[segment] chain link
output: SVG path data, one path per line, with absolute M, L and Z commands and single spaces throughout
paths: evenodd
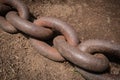
M 88 40 L 81 43 L 78 47 L 81 51 L 86 52 L 91 54 L 102 53 L 109 57 L 113 57 L 113 56 L 119 59 L 120 59 L 120 45 L 119 45 L 116 43 L 110 42 L 110 41 L 94 39 L 95 40 Z M 77 67 L 76 66 L 76 70 L 82 74 L 80 75 L 83 75 L 86 79 L 91 80 L 120 80 L 120 74 L 114 75 L 116 74 L 105 73 L 107 72 L 99 74 L 97 73 L 95 74 L 81 69 Z
M 5 12 L 4 14 L 6 14 L 7 11 L 6 19 L 0 14 L 0 28 L 9 33 L 14 33 L 18 32 L 18 30 L 29 35 L 30 42 L 34 48 L 35 47 L 40 53 L 40 54 L 54 61 L 63 61 L 67 60 L 71 62 L 76 65 L 75 69 L 79 72 L 80 72 L 82 76 L 86 78 L 88 80 L 119 80 L 120 78 L 120 74 L 116 75 L 110 74 L 105 71 L 109 69 L 109 60 L 108 55 L 114 56 L 120 59 L 120 45 L 107 41 L 101 40 L 88 40 L 84 42 L 80 43 L 76 32 L 71 26 L 60 20 L 55 18 L 47 17 L 43 17 L 34 21 L 34 23 L 28 21 L 29 17 L 29 11 L 25 4 L 18 0 L 0 0 L 0 13 Z M 53 45 L 51 46 L 47 44 L 45 40 L 49 40 L 50 39 L 53 38 Z M 63 35 L 61 36 L 53 36 L 55 33 L 55 31 L 59 32 Z M 14 11 L 11 11 L 11 6 L 15 8 L 18 12 L 18 13 Z
M 28 19 L 29 17 L 29 10 L 27 6 L 22 2 L 19 0 L 0 0 L 0 4 L 1 3 L 7 4 L 17 9 L 18 12 L 21 18 L 22 17 L 24 19 Z
M 83 52 L 76 47 L 74 46 L 72 46 L 66 42 L 64 37 L 63 36 L 59 36 L 55 38 L 54 41 L 54 45 L 61 54 L 63 56 L 68 60 L 78 66 L 87 70 L 98 72 L 102 72 L 108 68 L 109 64 L 107 63 L 109 63 L 107 58 L 103 55 L 102 54 L 98 54 L 94 56 L 89 54 L 90 53 Z
M 9 33 L 16 33 L 17 31 L 17 29 L 15 28 L 3 17 L 5 13 L 6 14 L 8 11 L 12 10 L 12 8 L 3 4 L 0 3 L 0 28 Z
M 79 42 L 78 36 L 76 32 L 73 28 L 74 27 L 72 27 L 66 23 L 58 19 L 50 17 L 43 17 L 35 21 L 34 22 L 34 23 L 44 27 L 44 26 L 55 30 L 59 32 L 64 35 L 68 43 L 74 46 L 76 46 L 80 43 Z
M 37 26 L 31 22 L 20 17 L 18 15 L 16 12 L 10 11 L 12 12 L 10 12 L 6 15 L 6 19 L 16 28 L 21 31 L 29 35 L 30 36 L 41 39 L 45 39 L 52 35 L 52 31 L 49 29 Z
M 29 11 L 27 7 L 26 5 L 25 7 L 25 4 L 18 0 L 0 0 L 0 3 L 3 3 L 11 6 L 17 9 L 18 12 L 21 18 L 22 17 L 24 19 L 28 19 L 29 17 Z M 0 16 L 0 20 L 1 28 L 5 31 L 9 33 L 17 33 L 18 31 L 15 27 L 8 22 L 4 17 Z M 2 8 L 0 11 L 1 13 Z M 6 9 L 5 10 L 6 12 Z M 8 10 L 9 10 L 9 9 L 8 8 Z
M 57 31 L 62 33 L 60 34 L 63 34 L 66 38 L 66 39 L 69 43 L 70 44 L 75 46 L 78 45 L 79 41 L 77 35 L 77 34 L 73 28 L 69 25 L 64 22 L 59 20 L 59 19 L 48 17 L 43 17 L 39 19 L 34 21 L 35 24 L 39 26 L 50 28 L 51 28 L 51 30 Z M 49 45 L 42 41 L 34 40 L 36 39 L 31 39 L 31 43 L 41 54 L 42 55 L 46 57 L 55 61 L 64 61 L 65 60 L 60 54 L 54 47 L 50 47 Z
M 111 42 L 106 40 L 100 40 L 96 39 L 92 40 L 93 39 L 89 40 L 88 40 L 81 43 L 78 47 L 81 51 L 93 54 L 97 53 L 101 53 L 106 55 L 107 56 L 114 56 L 120 58 L 120 45 L 119 45 L 116 43 Z

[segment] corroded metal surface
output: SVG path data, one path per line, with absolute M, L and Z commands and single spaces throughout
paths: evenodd
M 26 5 L 22 2 L 18 0 L 0 0 L 0 4 L 2 4 L 4 8 L 3 9 L 0 9 L 0 13 L 2 13 L 3 10 L 4 9 L 5 11 L 9 11 L 10 9 L 9 9 L 10 8 L 9 6 L 4 6 L 3 4 L 7 4 L 15 8 L 18 11 L 18 13 L 22 19 L 23 18 L 23 19 L 28 19 L 29 18 L 29 10 Z M 0 17 L 0 24 L 1 26 L 0 26 L 5 31 L 9 33 L 17 33 L 19 31 L 16 28 L 15 29 L 13 25 L 11 25 L 7 20 L 5 20 L 5 18 L 3 19 L 3 17 L 2 16 Z M 2 3 L 4 3 L 2 4 Z
M 54 44 L 57 49 L 61 54 L 63 56 L 68 60 L 80 67 L 81 67 L 88 70 L 97 72 L 101 72 L 107 69 L 109 65 L 108 59 L 103 55 L 102 54 L 92 55 L 91 55 L 88 53 L 80 51 L 77 47 L 69 45 L 65 40 L 66 39 L 62 36 L 60 36 L 54 39 Z
M 48 58 L 54 61 L 64 61 L 65 60 L 55 48 L 50 46 L 46 43 L 42 41 L 32 38 L 30 40 L 32 46 L 36 48 L 34 49 L 37 49 L 42 56 L 43 54 L 43 56 Z
M 97 40 L 93 39 L 95 40 L 88 40 L 83 42 L 79 45 L 79 49 L 84 52 L 91 53 L 97 53 L 97 52 L 105 54 L 109 56 L 115 56 L 119 58 L 120 58 L 120 45 L 116 44 L 118 43 L 109 42 L 111 41 L 101 40 Z
M 5 31 L 9 33 L 14 33 L 18 32 L 18 30 L 29 35 L 29 38 L 32 45 L 34 47 L 40 52 L 40 54 L 52 60 L 57 61 L 63 61 L 67 60 L 75 64 L 77 71 L 81 73 L 87 80 L 118 80 L 120 79 L 120 75 L 115 75 L 107 73 L 106 72 L 109 68 L 109 61 L 107 57 L 110 56 L 114 56 L 120 59 L 120 45 L 108 41 L 100 40 L 88 40 L 84 42 L 80 43 L 78 36 L 76 32 L 71 26 L 60 20 L 55 18 L 49 17 L 43 17 L 34 21 L 34 23 L 33 23 L 28 20 L 29 18 L 29 11 L 26 5 L 20 1 L 18 0 L 0 0 L 0 27 Z M 50 38 L 53 38 L 53 45 L 51 46 L 47 44 L 44 40 L 48 40 L 48 42 Z M 63 36 L 53 37 L 54 30 L 55 31 L 60 32 Z M 11 8 L 15 8 L 18 13 L 14 11 L 11 11 Z M 7 12 L 7 16 L 6 14 Z
M 28 19 L 29 17 L 29 12 L 28 8 L 22 1 L 18 0 L 0 0 L 0 4 L 1 3 L 7 4 L 15 8 L 18 12 L 20 16 L 21 17 L 25 19 Z
M 65 36 L 65 37 L 69 44 L 74 45 L 72 46 L 77 46 L 79 44 L 79 40 L 76 32 L 73 28 L 74 27 L 72 27 L 66 23 L 58 19 L 50 17 L 43 17 L 39 19 L 34 22 L 34 23 L 39 25 L 42 26 L 50 28 L 54 30 L 56 30 Z
M 18 16 L 19 15 L 15 12 L 9 12 L 6 16 L 7 20 L 15 27 L 19 30 L 33 37 L 41 39 L 45 39 L 49 37 L 50 35 L 51 37 L 52 31 L 51 30 L 46 28 L 40 27 L 22 18 Z
M 9 11 L 13 9 L 9 6 L 5 5 L 1 3 L 0 4 L 0 28 L 9 33 L 16 33 L 17 31 L 17 29 L 15 28 L 7 21 L 6 20 L 3 16 L 5 14 Z
M 59 20 L 55 18 L 45 17 L 39 19 L 34 21 L 34 22 L 36 25 L 46 27 L 51 28 L 51 30 L 56 30 L 65 36 L 67 41 L 68 41 L 68 43 L 75 46 L 78 45 L 79 41 L 77 35 L 77 34 L 72 27 L 64 22 Z M 55 61 L 63 61 L 64 59 L 60 54 L 55 48 L 50 46 L 46 43 L 42 41 L 40 41 L 33 39 L 29 39 L 31 40 L 31 44 L 40 52 L 40 54 L 46 57 Z
M 12 26 L 8 21 L 6 21 L 4 17 L 0 16 L 0 28 L 1 28 L 5 31 L 9 33 L 16 33 L 17 31 L 17 29 Z

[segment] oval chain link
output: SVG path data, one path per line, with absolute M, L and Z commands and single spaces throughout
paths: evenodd
M 29 17 L 29 11 L 27 7 L 24 3 L 19 0 L 0 0 L 0 3 L 7 4 L 17 9 L 18 13 L 20 16 L 22 18 L 27 20 Z M 9 33 L 17 33 L 18 31 L 15 27 L 8 22 L 4 17 L 0 16 L 0 22 L 1 26 L 0 27 L 5 31 Z M 1 13 L 1 9 L 0 11 Z
M 82 68 L 90 71 L 101 72 L 105 71 L 108 67 L 109 66 L 108 62 L 109 63 L 108 59 L 103 55 L 102 54 L 92 55 L 88 53 L 84 52 L 83 52 L 76 47 L 74 46 L 70 46 L 72 45 L 68 44 L 63 36 L 59 36 L 55 38 L 54 41 L 54 45 L 56 49 L 57 47 L 57 49 L 61 54 L 63 56 L 68 60 L 78 66 Z
M 120 45 L 116 44 L 118 43 L 109 42 L 111 41 L 101 40 L 96 39 L 92 40 L 88 40 L 81 43 L 78 47 L 81 51 L 86 52 L 91 54 L 102 53 L 109 57 L 116 57 L 116 59 L 120 59 Z M 120 74 L 110 74 L 108 71 L 104 73 L 101 73 L 101 74 L 89 72 L 85 70 L 79 69 L 81 68 L 76 67 L 76 70 L 81 73 L 81 75 L 85 77 L 86 79 L 91 80 L 119 80 L 120 78 Z
M 9 33 L 16 33 L 17 30 L 7 21 L 6 21 L 4 17 L 3 18 L 4 14 L 5 14 L 9 11 L 13 9 L 9 6 L 5 5 L 1 3 L 0 4 L 0 28 Z
M 39 19 L 34 21 L 35 24 L 39 26 L 51 28 L 51 30 L 55 30 L 59 32 L 61 32 L 61 34 L 63 34 L 69 43 L 70 44 L 75 46 L 79 44 L 79 40 L 78 39 L 77 34 L 73 28 L 69 25 L 64 22 L 59 20 L 55 18 L 47 17 L 43 17 Z M 64 61 L 64 59 L 57 50 L 53 47 L 51 47 L 46 43 L 45 42 L 33 39 L 31 39 L 31 43 L 41 54 L 42 55 L 52 60 L 57 61 Z
M 6 16 L 6 18 L 14 27 L 23 32 L 26 33 L 26 34 L 36 38 L 42 39 L 46 39 L 50 36 L 51 36 L 53 32 L 49 29 L 48 28 L 40 27 L 36 25 L 31 22 L 20 17 L 18 15 L 16 12 L 10 11 L 12 12 L 9 12 Z
M 18 12 L 21 18 L 25 19 L 29 19 L 29 10 L 27 6 L 20 0 L 0 0 L 0 4 L 1 3 L 7 4 L 17 9 Z
M 43 17 L 39 19 L 38 18 L 35 22 L 34 20 L 34 23 L 44 27 L 47 27 L 55 30 L 59 32 L 64 35 L 69 44 L 74 45 L 72 46 L 77 46 L 79 43 L 78 35 L 77 34 L 73 27 L 72 27 L 66 23 L 58 19 L 50 17 Z
M 95 39 L 91 40 L 93 39 L 89 40 L 88 40 L 81 43 L 78 47 L 81 51 L 93 54 L 98 53 L 102 53 L 106 55 L 107 56 L 114 56 L 119 58 L 120 60 L 120 45 L 119 45 L 116 43 L 111 42 L 106 40 L 101 40 Z

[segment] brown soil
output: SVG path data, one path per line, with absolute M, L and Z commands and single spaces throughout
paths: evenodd
M 39 18 L 43 16 L 47 16 L 56 17 L 72 25 L 79 35 L 80 40 L 83 41 L 89 39 L 103 39 L 113 41 L 119 43 L 120 43 L 120 0 L 23 0 L 29 8 L 31 13 L 37 18 Z M 31 45 L 28 39 L 22 34 L 21 33 L 17 34 L 9 34 L 1 30 L 0 31 L 0 80 L 85 80 L 79 73 L 75 72 L 74 67 L 73 69 L 72 65 L 67 62 L 61 63 L 55 62 L 41 56 Z M 111 69 L 113 73 L 119 73 L 120 69 L 119 64 L 117 67 L 113 65 L 114 67 Z

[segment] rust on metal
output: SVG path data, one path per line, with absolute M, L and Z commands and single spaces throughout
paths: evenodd
M 46 57 L 54 61 L 64 61 L 65 60 L 55 48 L 51 47 L 46 43 L 42 41 L 36 39 L 30 38 L 31 45 L 34 47 L 36 48 L 34 49 L 37 49 L 40 53 L 42 55 L 45 57 Z
M 60 20 L 55 18 L 49 17 L 43 17 L 34 21 L 34 25 L 32 22 L 28 21 L 29 17 L 29 11 L 27 6 L 19 0 L 0 0 L 0 28 L 9 33 L 14 33 L 18 32 L 18 30 L 29 35 L 29 38 L 32 45 L 34 47 L 40 52 L 40 54 L 52 60 L 57 61 L 63 61 L 67 60 L 75 64 L 77 71 L 81 73 L 81 75 L 87 79 L 88 80 L 120 80 L 120 74 L 116 75 L 108 73 L 106 73 L 106 71 L 109 67 L 109 61 L 107 57 L 104 55 L 111 56 L 115 56 L 120 59 L 120 45 L 108 41 L 102 40 L 88 40 L 84 42 L 80 43 L 76 32 L 71 26 Z M 45 41 L 42 40 L 47 40 L 53 36 L 53 32 L 56 31 L 60 32 L 63 36 L 59 36 L 54 38 L 53 40 L 53 44 L 52 46 L 48 45 Z M 11 10 L 12 7 L 16 9 L 17 12 Z
M 91 53 L 91 54 L 94 53 L 98 53 L 96 52 L 106 54 L 108 56 L 115 56 L 119 58 L 120 60 L 120 45 L 116 44 L 118 43 L 109 42 L 111 41 L 101 40 L 95 39 L 93 40 L 88 40 L 83 42 L 79 45 L 79 49 L 84 52 Z
M 102 54 L 92 55 L 91 54 L 80 51 L 77 47 L 73 46 L 72 46 L 66 42 L 65 38 L 63 36 L 59 36 L 55 38 L 54 41 L 54 45 L 56 49 L 57 47 L 57 49 L 61 54 L 63 56 L 68 60 L 78 66 L 87 70 L 97 72 L 102 72 L 108 68 L 109 64 L 109 62 L 107 58 L 103 55 Z
M 35 20 L 34 23 L 44 27 L 48 27 L 52 29 L 57 30 L 59 33 L 60 31 L 62 35 L 63 34 L 68 42 L 70 44 L 74 46 L 77 46 L 79 44 L 79 40 L 77 34 L 73 28 L 74 27 L 72 27 L 64 22 L 58 19 L 50 17 L 42 17 L 42 18 Z
M 0 16 L 0 28 L 9 33 L 16 33 L 17 31 L 17 29 L 12 26 L 9 22 L 5 20 L 5 18 Z
M 28 19 L 29 17 L 29 11 L 26 5 L 19 0 L 0 0 L 0 4 L 3 3 L 3 4 L 7 4 L 13 7 L 17 10 L 19 15 L 20 15 L 20 17 L 24 19 Z M 4 20 L 2 16 L 0 18 L 0 24 L 1 26 L 0 27 L 5 31 L 9 33 L 17 33 L 18 31 L 15 27 L 14 29 L 14 25 L 13 27 L 7 20 L 6 21 L 4 17 Z M 2 9 L 0 9 L 0 13 L 2 13 L 3 9 L 6 11 L 9 11 L 10 9 L 10 7 L 6 6 L 2 6 L 5 8 Z
M 120 45 L 117 44 L 109 41 L 103 40 L 93 39 L 95 40 L 89 40 L 82 42 L 79 46 L 79 48 L 81 51 L 93 54 L 94 52 L 94 54 L 97 53 L 101 53 L 107 55 L 105 56 L 110 56 L 114 57 L 114 56 L 119 58 L 120 60 Z M 106 73 L 101 73 L 101 74 L 89 72 L 85 70 L 79 69 L 81 68 L 76 67 L 77 71 L 81 73 L 80 74 L 86 78 L 86 79 L 91 80 L 119 80 L 120 78 L 120 74 L 112 74 L 108 73 L 104 72 Z
M 15 27 L 19 30 L 33 37 L 41 39 L 46 39 L 51 36 L 53 32 L 49 29 L 42 27 L 40 27 L 22 18 L 17 15 L 17 13 L 12 11 L 13 12 L 9 12 L 6 16 L 6 19 Z
M 1 16 L 3 15 L 12 9 L 11 8 L 11 7 L 8 6 L 0 3 L 0 28 L 9 33 L 16 33 L 17 31 L 17 29 L 12 26 L 8 21 L 5 21 L 7 20 L 3 17 Z
M 37 20 L 34 21 L 35 24 L 39 26 L 46 27 L 56 30 L 60 32 L 65 36 L 67 40 L 70 44 L 75 46 L 78 45 L 79 41 L 76 33 L 73 28 L 64 22 L 61 21 L 55 18 L 48 17 L 44 17 L 42 18 L 41 18 Z M 31 39 L 31 43 L 40 53 L 42 55 L 46 57 L 55 61 L 64 61 L 64 59 L 60 54 L 55 48 L 50 46 L 46 43 L 42 41 L 34 40 L 36 39 Z
M 25 18 L 23 19 L 28 19 L 29 17 L 29 12 L 28 8 L 22 1 L 18 0 L 0 0 L 0 4 L 1 3 L 7 4 L 15 8 L 18 12 L 20 17 Z

